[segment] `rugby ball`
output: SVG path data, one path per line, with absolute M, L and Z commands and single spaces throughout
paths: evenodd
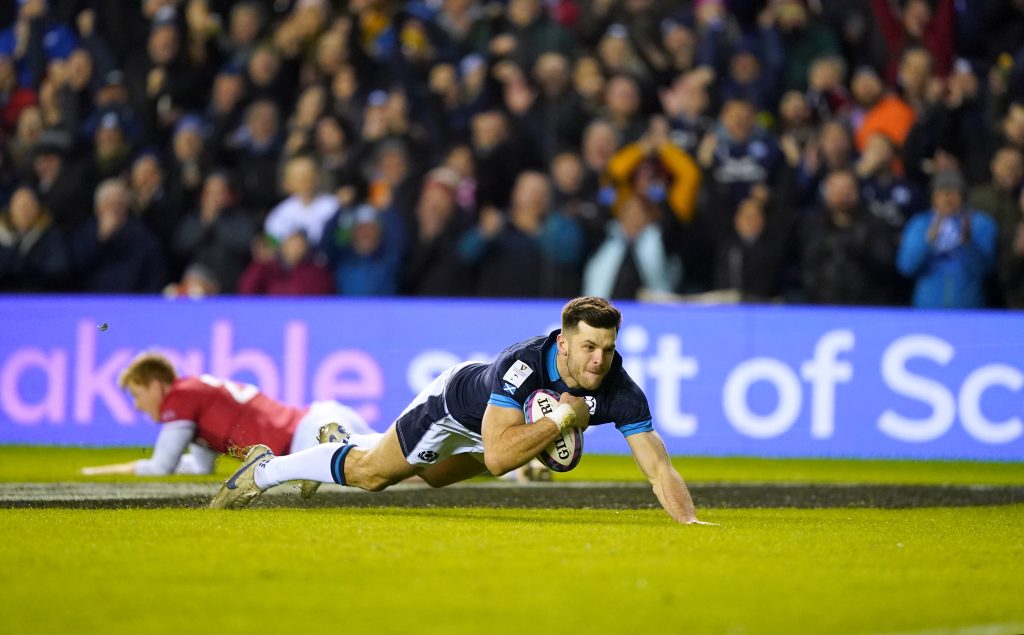
M 562 431 L 560 435 L 536 457 L 552 471 L 565 472 L 572 470 L 579 462 L 582 455 L 583 445 L 583 431 L 575 427 L 569 427 Z M 525 418 L 527 423 L 532 423 L 541 419 L 552 413 L 559 405 L 559 394 L 553 391 L 545 389 L 540 389 L 530 394 L 524 405 Z

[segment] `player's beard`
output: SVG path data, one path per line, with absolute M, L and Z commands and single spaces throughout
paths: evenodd
M 586 372 L 587 362 L 585 357 L 582 361 L 577 361 L 570 349 L 567 353 L 566 362 L 569 374 L 582 389 L 590 391 L 596 390 L 600 385 L 604 377 L 607 373 L 607 369 L 602 369 L 601 375 L 596 375 Z

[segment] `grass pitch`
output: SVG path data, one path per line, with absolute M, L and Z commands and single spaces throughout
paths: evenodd
M 680 527 L 659 510 L 265 508 L 223 513 L 199 509 L 0 509 L 0 633 L 132 633 L 232 632 L 455 633 L 806 633 L 1024 633 L 1024 540 L 1024 504 L 993 507 L 899 509 L 703 509 L 700 515 L 718 527 Z M 759 481 L 1022 484 L 1024 472 L 1020 464 L 785 461 L 745 459 L 680 459 L 679 468 L 690 481 Z M 0 448 L 0 481 L 86 480 L 76 474 L 81 466 L 139 458 L 140 450 L 103 450 Z M 630 458 L 588 456 L 567 479 L 641 478 Z M 222 480 L 238 463 L 224 459 L 210 480 Z

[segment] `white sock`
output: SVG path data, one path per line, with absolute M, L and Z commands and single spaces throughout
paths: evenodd
M 337 443 L 324 443 L 300 452 L 274 458 L 268 461 L 265 465 L 257 467 L 254 473 L 255 484 L 263 490 L 291 480 L 307 480 L 318 481 L 322 483 L 333 483 L 330 464 L 334 453 L 346 444 Z
M 362 449 L 369 450 L 377 446 L 384 436 L 384 433 L 371 433 L 369 434 L 351 434 L 348 440 L 349 443 Z

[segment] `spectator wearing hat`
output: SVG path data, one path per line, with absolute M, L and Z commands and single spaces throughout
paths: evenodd
M 245 295 L 298 296 L 331 294 L 333 287 L 330 272 L 322 261 L 317 257 L 304 233 L 300 230 L 285 237 L 278 248 L 272 247 L 267 251 L 268 243 L 260 244 L 265 237 L 254 238 L 254 255 L 253 260 L 241 275 L 238 286 L 239 293 Z
M 175 126 L 170 145 L 170 151 L 166 168 L 166 188 L 172 200 L 177 201 L 183 209 L 193 209 L 197 204 L 209 161 L 209 154 L 206 148 L 208 133 L 208 127 L 199 116 L 189 114 L 180 118 Z
M 177 261 L 203 265 L 212 273 L 220 290 L 225 293 L 235 293 L 239 278 L 249 261 L 251 242 L 259 228 L 248 213 L 238 207 L 238 197 L 232 186 L 230 176 L 225 170 L 215 170 L 205 177 L 198 204 L 183 219 L 175 234 L 173 246 L 173 253 Z
M 91 141 L 104 115 L 109 112 L 116 112 L 120 125 L 129 139 L 135 142 L 139 137 L 139 127 L 132 109 L 123 71 L 115 69 L 106 73 L 102 78 L 94 95 L 92 107 L 83 119 L 80 133 L 83 141 Z
M 15 63 L 19 85 L 30 87 L 38 87 L 45 75 L 49 62 L 56 59 L 65 59 L 77 45 L 77 39 L 73 31 L 66 25 L 48 19 L 48 0 L 18 0 L 18 13 L 15 23 L 0 32 L 0 55 L 10 57 Z
M 986 306 L 984 279 L 994 271 L 997 251 L 997 224 L 988 214 L 963 206 L 965 183 L 959 171 L 945 170 L 936 174 L 932 183 L 932 208 L 913 217 L 905 227 L 897 258 L 897 264 L 901 273 L 914 281 L 913 305 L 917 307 L 940 308 L 978 308 Z
M 353 210 L 340 210 L 328 225 L 332 230 L 326 234 L 320 248 L 327 257 L 328 265 L 333 272 L 334 288 L 338 294 L 349 296 L 374 296 L 397 295 L 399 287 L 399 278 L 402 266 L 404 238 L 395 229 L 400 226 L 400 221 L 393 210 L 387 209 L 379 211 L 371 205 L 363 203 Z
M 100 183 L 94 194 L 95 216 L 77 230 L 72 239 L 72 261 L 81 290 L 96 293 L 159 293 L 168 281 L 167 267 L 159 240 L 143 222 L 131 214 L 129 190 L 121 179 L 107 179 Z
M 32 182 L 44 207 L 51 212 L 55 226 L 69 236 L 92 215 L 91 204 L 82 201 L 81 191 L 83 180 L 82 166 L 72 158 L 73 138 L 67 132 L 59 130 L 47 130 L 42 133 L 36 143 L 34 150 Z
M 0 292 L 53 291 L 62 290 L 66 285 L 71 263 L 69 250 L 63 234 L 58 230 L 33 189 L 27 186 L 20 186 L 14 193 L 7 208 L 0 215 Z
M 416 208 L 416 231 L 411 241 L 409 252 L 404 259 L 401 276 L 401 289 L 403 293 L 416 296 L 436 296 L 447 297 L 468 295 L 471 291 L 468 272 L 456 253 L 455 247 L 461 235 L 467 228 L 467 217 L 458 211 L 456 197 L 461 176 L 453 169 L 448 167 L 439 167 L 432 170 L 426 175 Z
M 93 150 L 91 155 L 85 163 L 86 177 L 90 184 L 96 184 L 107 179 L 126 176 L 132 159 L 132 145 L 125 130 L 123 120 L 118 110 L 109 110 L 100 114 L 93 137 Z

